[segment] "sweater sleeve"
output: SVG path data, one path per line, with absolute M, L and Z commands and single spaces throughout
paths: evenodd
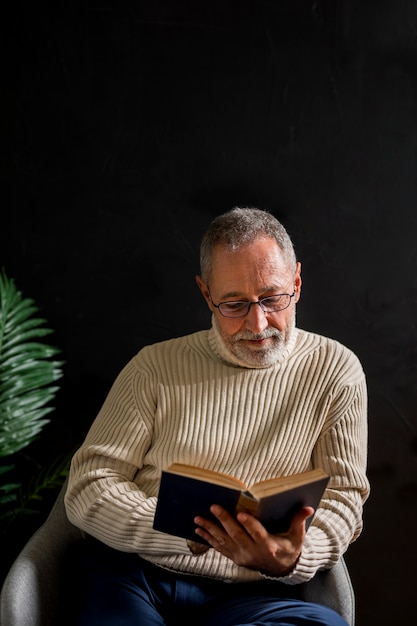
M 318 570 L 328 568 L 335 564 L 351 543 L 357 539 L 362 529 L 362 521 L 363 505 L 369 495 L 369 482 L 366 476 L 367 448 L 367 395 L 366 384 L 362 369 L 357 367 L 358 379 L 351 383 L 342 385 L 333 395 L 328 409 L 325 427 L 314 449 L 313 456 L 314 466 L 323 468 L 331 477 L 328 486 L 311 524 L 305 539 L 301 556 L 296 567 L 284 582 L 291 584 L 301 583 L 311 579 Z
M 152 435 L 152 424 L 155 400 L 152 395 L 152 385 L 148 384 L 145 373 L 140 371 L 132 360 L 121 372 L 114 383 L 84 442 L 72 459 L 68 487 L 65 498 L 66 511 L 70 521 L 88 534 L 121 551 L 138 552 L 144 555 L 161 552 L 165 554 L 189 554 L 189 549 L 185 540 L 154 531 L 152 527 L 159 481 L 157 469 L 144 467 L 145 455 L 150 446 Z M 138 393 L 142 396 L 140 404 L 135 400 Z M 138 477 L 141 473 L 145 477 L 141 484 Z

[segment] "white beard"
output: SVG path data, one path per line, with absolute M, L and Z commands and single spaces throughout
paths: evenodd
M 295 342 L 295 309 L 294 315 L 292 320 L 284 333 L 274 328 L 269 327 L 259 334 L 255 334 L 248 331 L 242 331 L 231 337 L 223 333 L 220 328 L 216 318 L 213 314 L 213 325 L 224 349 L 225 349 L 229 357 L 235 357 L 228 360 L 245 367 L 261 368 L 270 366 L 282 361 L 291 351 Z M 250 348 L 240 340 L 244 339 L 248 340 L 270 338 L 274 338 L 273 344 L 263 348 Z

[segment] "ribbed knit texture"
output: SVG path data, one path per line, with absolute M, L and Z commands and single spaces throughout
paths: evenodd
M 212 549 L 200 556 L 192 555 L 184 539 L 154 531 L 152 527 L 161 470 L 173 462 L 189 463 L 235 475 L 248 485 L 272 477 L 304 471 L 321 466 L 331 477 L 328 488 L 306 536 L 301 557 L 294 571 L 283 580 L 289 584 L 308 581 L 318 569 L 331 567 L 362 530 L 362 506 L 369 493 L 369 485 L 365 474 L 367 450 L 367 395 L 364 373 L 356 355 L 336 341 L 297 329 L 288 353 L 280 362 L 266 368 L 245 368 L 226 361 L 224 347 L 213 329 L 144 347 L 126 366 L 118 376 L 83 444 L 73 458 L 66 500 L 67 513 L 70 520 L 86 532 L 118 550 L 136 552 L 149 561 L 168 569 L 232 582 L 262 579 L 262 574 L 236 565 Z

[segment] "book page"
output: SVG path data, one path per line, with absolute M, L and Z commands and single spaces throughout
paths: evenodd
M 265 497 L 276 493 L 280 493 L 297 486 L 314 482 L 320 479 L 328 478 L 328 475 L 320 468 L 318 468 L 313 470 L 289 476 L 285 476 L 276 478 L 272 478 L 261 482 L 254 485 L 250 488 L 250 492 L 257 498 Z
M 190 477 L 196 479 L 223 486 L 241 490 L 246 490 L 247 488 L 245 484 L 237 478 L 223 473 L 191 465 L 179 463 L 173 463 L 168 467 L 166 471 L 177 474 Z

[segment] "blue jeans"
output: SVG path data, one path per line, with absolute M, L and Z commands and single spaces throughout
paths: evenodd
M 251 583 L 226 583 L 205 578 L 172 573 L 148 563 L 136 555 L 118 552 L 96 542 L 84 541 L 83 556 L 84 593 L 80 608 L 80 616 L 77 622 L 78 626 L 167 626 L 179 623 L 194 624 L 198 626 L 241 626 L 245 625 L 268 626 L 290 626 L 311 624 L 318 626 L 347 626 L 343 618 L 327 607 L 291 598 L 291 587 L 285 597 L 280 597 L 278 589 L 284 587 L 272 581 L 263 581 Z

